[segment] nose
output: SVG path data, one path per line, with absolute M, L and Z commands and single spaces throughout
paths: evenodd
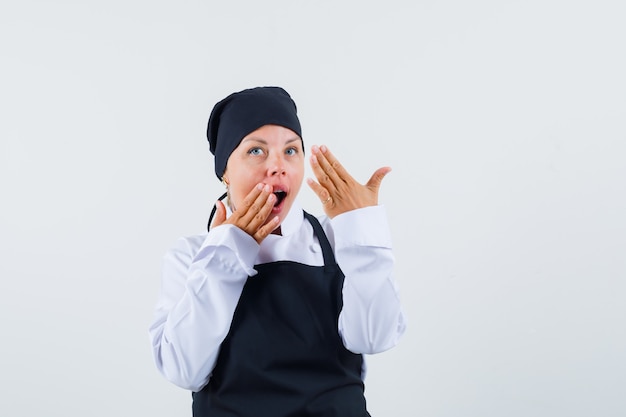
M 268 170 L 268 176 L 275 176 L 284 175 L 286 171 L 285 170 L 285 163 L 284 159 L 280 156 L 276 156 L 269 159 Z

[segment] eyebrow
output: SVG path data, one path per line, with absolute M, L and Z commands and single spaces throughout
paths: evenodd
M 251 141 L 258 142 L 263 144 L 267 144 L 268 143 L 265 139 L 254 137 L 249 137 L 241 141 L 244 143 Z M 297 141 L 301 139 L 297 136 L 293 138 L 286 141 L 285 144 L 289 144 L 295 141 Z

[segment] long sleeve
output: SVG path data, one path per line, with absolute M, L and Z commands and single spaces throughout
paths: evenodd
M 343 306 L 339 319 L 339 330 L 346 348 L 356 353 L 371 354 L 382 352 L 395 346 L 406 329 L 406 320 L 401 308 L 397 285 L 393 277 L 394 258 L 386 213 L 383 206 L 375 206 L 352 211 L 337 216 L 330 221 L 335 245 L 335 254 L 338 263 L 345 275 L 343 290 Z
M 179 239 L 176 244 L 164 257 L 161 291 L 149 332 L 156 366 L 166 379 L 183 388 L 197 391 L 207 384 L 216 361 L 220 345 L 228 333 L 236 306 L 247 278 L 257 273 L 252 268 L 260 247 L 249 235 L 233 226 L 223 225 L 212 230 L 208 235 Z
M 221 345 L 228 333 L 234 312 L 247 279 L 255 275 L 254 265 L 278 261 L 291 261 L 313 266 L 322 266 L 324 261 L 319 243 L 315 237 L 310 223 L 305 221 L 300 207 L 294 206 L 281 225 L 283 235 L 269 235 L 259 246 L 253 238 L 234 226 L 224 225 L 217 227 L 207 234 L 182 238 L 165 254 L 161 290 L 149 332 L 156 366 L 166 379 L 183 388 L 198 392 L 209 382 Z M 335 252 L 335 257 L 345 276 L 343 291 L 343 307 L 339 317 L 338 330 L 346 347 L 356 353 L 372 354 L 389 349 L 397 343 L 405 328 L 405 324 L 393 275 L 393 258 L 390 235 L 384 207 L 378 206 L 355 210 L 338 216 L 331 220 L 324 216 L 319 218 Z

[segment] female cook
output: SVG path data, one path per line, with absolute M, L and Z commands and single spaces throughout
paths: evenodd
M 364 354 L 373 354 L 394 348 L 406 327 L 393 274 L 394 261 L 385 210 L 378 202 L 379 185 L 391 168 L 378 168 L 365 185 L 357 183 L 325 146 L 312 146 L 310 163 L 317 180 L 307 179 L 307 183 L 320 199 L 325 215 L 316 217 L 303 210 L 296 199 L 304 177 L 305 152 L 295 103 L 286 91 L 278 87 L 257 87 L 233 93 L 215 105 L 210 115 L 207 134 L 217 177 L 226 185 L 226 203 L 217 200 L 207 233 L 181 238 L 165 256 L 161 291 L 150 330 L 154 359 L 159 370 L 170 382 L 193 392 L 193 417 L 263 417 L 312 416 L 369 417 L 364 396 Z

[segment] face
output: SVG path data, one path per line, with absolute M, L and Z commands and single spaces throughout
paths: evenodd
M 281 223 L 289 211 L 299 191 L 304 175 L 304 152 L 301 139 L 298 135 L 289 129 L 276 125 L 265 125 L 244 137 L 238 147 L 233 151 L 228 160 L 226 169 L 223 177 L 228 184 L 231 209 L 236 210 L 238 206 L 257 184 L 261 183 L 270 185 L 277 197 L 277 201 L 268 220 L 278 215 Z

